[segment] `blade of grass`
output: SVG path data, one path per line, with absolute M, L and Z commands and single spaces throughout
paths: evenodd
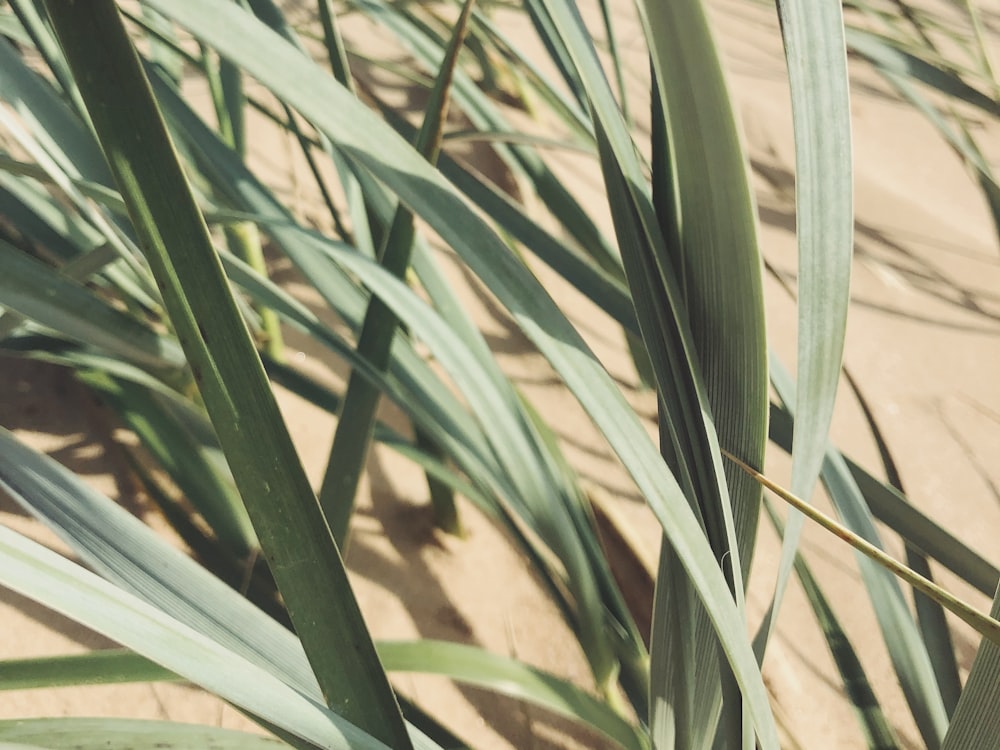
M 424 674 L 440 674 L 462 683 L 473 685 L 531 703 L 594 728 L 623 748 L 642 750 L 649 746 L 639 731 L 611 709 L 608 705 L 569 683 L 512 659 L 472 646 L 448 642 L 423 640 L 414 642 L 381 642 L 378 646 L 380 655 L 391 672 L 414 672 Z
M 514 660 L 477 647 L 442 641 L 422 640 L 418 641 L 391 641 L 378 643 L 379 654 L 388 671 L 400 673 L 437 674 L 453 680 L 530 703 L 593 728 L 626 750 L 642 750 L 648 746 L 638 730 L 600 701 L 568 682 Z M 127 649 L 105 649 L 82 654 L 0 661 L 0 691 L 91 685 L 181 680 L 176 674 L 141 655 Z
M 380 392 L 365 380 L 352 374 L 349 380 L 327 467 L 319 493 L 319 501 L 336 540 L 342 545 L 346 542 L 350 518 L 353 512 L 358 485 L 366 463 Z M 449 92 L 459 52 L 463 44 L 474 0 L 466 0 L 425 110 L 425 116 L 414 148 L 432 164 L 436 161 L 447 111 Z M 367 310 L 358 343 L 358 353 L 380 370 L 388 366 L 391 346 L 398 327 L 398 320 L 381 300 L 373 299 Z M 413 213 L 400 205 L 393 220 L 380 260 L 383 268 L 402 279 L 410 265 L 415 232 Z
M 127 314 L 101 300 L 84 286 L 61 275 L 54 269 L 0 240 L 0 265 L 4 272 L 0 276 L 0 304 L 49 328 L 60 331 L 75 339 L 114 353 L 122 358 L 156 372 L 183 368 L 183 354 L 176 342 L 157 333 Z
M 87 685 L 99 685 L 138 682 L 175 681 L 180 679 L 176 674 L 143 656 L 126 649 L 114 648 L 93 651 L 81 654 L 6 660 L 0 663 L 0 690 L 23 690 Z
M 229 291 L 202 218 L 178 163 L 150 90 L 114 3 L 102 2 L 82 6 L 54 2 L 47 6 L 70 64 L 82 86 L 82 94 L 121 191 L 126 200 L 180 336 L 263 549 L 329 705 L 396 749 L 411 746 L 392 692 L 380 666 L 348 582 L 343 562 L 322 518 L 255 351 Z M 115 105 L 123 97 L 131 103 L 127 111 Z
M 726 521 L 717 514 L 710 522 L 698 498 L 702 489 L 713 500 L 721 491 L 712 474 L 699 459 L 698 442 L 710 439 L 707 431 L 702 435 L 693 407 L 704 394 L 698 392 L 697 376 L 690 367 L 690 350 L 685 351 L 683 323 L 672 316 L 671 299 L 664 286 L 656 287 L 659 271 L 634 204 L 625 199 L 629 191 L 611 153 L 606 154 L 603 169 L 625 266 L 659 389 L 661 454 L 679 457 L 671 465 L 712 546 L 716 559 L 725 559 L 724 549 L 728 546 Z M 699 747 L 698 733 L 711 736 L 718 711 L 718 667 L 715 643 L 699 641 L 697 623 L 699 604 L 668 544 L 661 548 L 651 639 L 651 695 L 654 713 L 649 714 L 651 722 L 665 715 L 655 707 L 669 705 L 673 711 L 669 726 L 654 726 L 654 742 L 689 747 Z M 711 641 L 711 633 L 703 619 L 702 635 Z M 728 568 L 727 582 L 733 586 L 732 568 Z
M 0 584 L 97 631 L 274 724 L 303 741 L 304 746 L 364 747 L 381 748 L 385 746 L 341 717 L 286 685 L 269 673 L 160 611 L 49 550 L 4 527 L 0 527 Z
M 726 572 L 738 606 L 742 606 L 742 584 L 750 570 L 761 492 L 722 464 L 717 452 L 720 445 L 728 446 L 753 463 L 762 462 L 765 442 L 767 370 L 760 258 L 756 235 L 756 218 L 748 180 L 747 165 L 723 71 L 703 5 L 697 2 L 663 4 L 646 2 L 640 6 L 650 48 L 653 86 L 653 200 L 664 244 L 650 263 L 674 313 L 682 309 L 690 324 L 690 363 L 697 363 L 695 381 L 703 383 L 704 395 L 694 400 L 690 391 L 680 396 L 703 413 L 672 426 L 673 418 L 661 421 L 661 450 L 672 465 L 688 465 L 696 481 L 693 495 L 706 518 L 706 529 L 718 559 Z M 717 646 L 699 609 L 678 582 L 677 566 L 669 564 L 665 547 L 659 569 L 666 575 L 654 599 L 654 623 L 665 622 L 659 643 L 674 639 L 670 652 L 691 671 L 692 682 L 668 681 L 674 673 L 669 661 L 654 661 L 654 687 L 661 678 L 660 711 L 667 712 L 672 704 L 685 708 L 687 715 L 663 724 L 666 733 L 679 732 L 702 748 L 713 740 L 720 697 L 723 706 L 717 738 L 735 744 L 752 742 L 742 697 L 725 669 L 713 670 Z M 682 625 L 672 634 L 671 624 L 690 616 L 697 650 L 690 655 Z M 678 410 L 677 398 L 661 397 L 661 419 Z M 679 290 L 671 289 L 670 276 L 677 277 Z M 720 489 L 714 489 L 709 481 L 714 473 Z M 619 158 L 628 151 L 621 145 L 617 149 Z
M 644 641 L 614 577 L 589 500 L 580 485 L 576 474 L 562 452 L 556 433 L 527 399 L 522 396 L 526 416 L 530 419 L 539 438 L 546 448 L 562 491 L 556 496 L 575 528 L 589 566 L 589 575 L 593 577 L 600 592 L 607 622 L 605 627 L 617 634 L 610 642 L 620 664 L 617 679 L 637 714 L 641 716 L 648 714 L 649 678 L 649 655 Z M 599 684 L 603 698 L 621 711 L 616 686 Z
M 485 498 L 510 496 L 517 491 L 498 472 L 487 455 L 476 452 L 475 427 L 467 421 L 456 423 L 446 420 L 447 407 L 444 412 L 426 409 L 440 398 L 453 399 L 453 394 L 445 388 L 434 389 L 413 395 L 392 378 L 388 378 L 358 356 L 355 350 L 320 323 L 308 309 L 234 258 L 224 256 L 229 273 L 236 282 L 277 311 L 288 323 L 297 327 L 344 358 L 355 370 L 388 396 L 440 445 L 447 446 L 451 457 L 476 481 L 476 489 L 465 483 L 455 483 L 454 475 L 429 456 L 407 450 L 414 458 L 419 457 L 425 469 L 438 480 L 452 485 L 493 517 L 505 518 L 505 506 Z M 266 365 L 273 376 L 279 376 L 279 381 L 335 415 L 339 409 L 340 398 L 279 363 L 268 361 Z M 389 440 L 402 450 L 405 440 L 393 436 L 376 426 L 376 438 Z M 515 539 L 520 538 L 515 527 L 507 526 Z
M 289 747 L 280 740 L 222 728 L 161 721 L 109 718 L 87 718 L 61 717 L 7 721 L 0 722 L 0 739 L 5 743 L 38 743 L 49 750 L 182 750 L 190 748 L 210 747 L 214 750 L 276 750 Z
M 809 3 L 798 0 L 779 0 L 777 5 L 790 82 L 796 158 L 796 228 L 799 262 L 796 428 L 792 448 L 792 491 L 806 498 L 812 495 L 824 460 L 842 362 L 849 299 L 854 220 L 853 203 L 851 129 L 843 12 L 838 0 Z M 793 566 L 804 519 L 792 512 L 785 531 L 774 595 L 766 616 L 759 654 L 762 660 Z
M 515 512 L 505 500 L 506 483 L 485 473 L 483 464 L 463 461 L 463 455 L 452 453 L 453 460 L 463 467 L 470 478 L 467 482 L 433 456 L 417 450 L 412 444 L 379 423 L 375 429 L 375 438 L 415 462 L 439 481 L 448 485 L 471 501 L 488 517 L 501 524 L 516 546 L 523 551 L 544 586 L 568 622 L 572 624 L 576 615 L 568 600 L 564 570 L 555 568 L 534 535 L 527 535 L 515 517 Z M 272 379 L 333 414 L 339 409 L 340 398 L 322 386 L 285 366 L 265 361 Z M 388 394 L 392 394 L 387 382 L 378 378 L 373 372 L 366 371 L 362 360 L 350 362 Z M 414 400 L 394 398 L 398 406 L 419 421 L 422 415 L 413 412 Z M 436 444 L 441 444 L 441 437 L 450 437 L 448 432 L 435 432 Z M 434 422 L 421 421 L 422 428 L 429 431 Z M 459 446 L 466 447 L 460 440 Z

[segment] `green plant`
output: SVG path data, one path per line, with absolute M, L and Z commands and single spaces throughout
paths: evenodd
M 47 3 L 55 36 L 36 3 L 10 2 L 3 29 L 42 56 L 52 78 L 39 77 L 9 45 L 0 46 L 0 87 L 13 113 L 2 120 L 17 143 L 4 156 L 0 184 L 8 226 L 0 287 L 6 350 L 67 364 L 113 405 L 213 529 L 209 535 L 190 525 L 140 461 L 137 470 L 196 550 L 236 581 L 261 549 L 298 638 L 76 479 L 3 434 L 0 482 L 20 502 L 61 534 L 97 577 L 3 530 L 2 583 L 107 634 L 134 652 L 83 663 L 96 671 L 128 669 L 129 680 L 162 678 L 164 669 L 216 692 L 294 746 L 437 747 L 453 741 L 407 705 L 405 724 L 381 666 L 432 671 L 513 693 L 590 725 L 625 748 L 778 745 L 760 669 L 772 617 L 756 640 L 747 637 L 743 602 L 759 516 L 760 488 L 726 454 L 760 469 L 769 432 L 768 369 L 756 219 L 732 107 L 703 8 L 699 2 L 639 3 L 652 72 L 651 149 L 638 149 L 622 94 L 616 97 L 573 2 L 530 0 L 523 4 L 564 81 L 552 83 L 501 34 L 484 8 L 472 10 L 468 41 L 435 8 L 364 0 L 350 6 L 391 31 L 435 79 L 433 106 L 420 134 L 386 107 L 384 122 L 354 94 L 335 12 L 320 1 L 322 40 L 334 77 L 303 53 L 298 36 L 271 2 L 146 1 L 128 18 L 149 57 L 137 58 L 114 3 Z M 338 428 L 364 448 L 368 431 L 420 464 L 447 515 L 447 486 L 478 504 L 522 549 L 581 641 L 600 699 L 515 663 L 448 643 L 372 644 L 346 581 L 339 552 L 355 488 L 313 496 L 272 398 L 265 374 L 335 412 L 346 408 L 340 397 L 281 361 L 272 315 L 344 357 L 354 372 L 346 397 L 361 415 Z M 769 422 L 776 440 L 793 453 L 792 492 L 807 497 L 820 474 L 849 527 L 878 544 L 868 505 L 923 549 L 992 595 L 998 572 L 826 445 L 845 327 L 852 226 L 846 66 L 839 6 L 780 3 L 796 118 L 800 250 L 798 394 L 776 364 L 769 375 L 785 406 Z M 438 269 L 414 214 L 461 257 L 553 367 L 609 441 L 664 530 L 649 653 L 603 554 L 588 500 L 549 429 L 500 368 Z M 862 568 L 912 713 L 927 746 L 980 747 L 993 728 L 975 717 L 976 706 L 996 699 L 996 647 L 987 642 L 957 706 L 947 705 L 924 641 L 891 574 L 869 564 Z M 283 112 L 268 112 L 294 135 L 311 165 L 336 235 L 305 228 L 244 163 L 239 124 L 247 107 L 265 107 L 241 89 L 239 75 L 252 76 L 277 95 Z M 517 254 L 527 249 L 545 260 L 622 325 L 642 375 L 657 389 L 661 415 L 658 449 L 584 340 Z M 533 148 L 546 142 L 513 132 L 489 95 L 508 85 L 515 100 L 544 102 L 565 124 L 567 140 L 599 159 L 617 239 L 606 239 Z M 573 239 L 562 242 L 498 189 L 446 155 L 430 164 L 448 98 Z M 356 347 L 268 278 L 253 247 L 241 259 L 214 245 L 204 220 L 233 231 L 252 223 L 288 258 L 361 342 Z M 182 96 L 180 63 L 198 67 L 214 86 L 215 133 Z M 396 402 L 415 424 L 415 441 L 371 421 L 374 387 Z M 858 711 L 873 747 L 896 744 L 880 709 Z M 797 524 L 791 519 L 772 616 L 796 561 Z M 282 617 L 267 574 L 257 572 L 255 600 Z M 364 467 L 360 449 L 327 478 L 325 489 Z M 80 662 L 60 661 L 47 679 L 38 663 L 16 666 L 39 684 Z M 136 726 L 107 722 L 85 727 L 95 742 Z M 864 686 L 864 671 L 846 655 L 839 662 L 850 684 Z M 35 742 L 23 729 L 2 726 L 4 741 Z M 400 281 L 409 266 L 429 305 Z M 416 341 L 428 347 L 445 378 L 417 354 Z M 330 186 L 319 163 L 333 164 L 340 187 Z M 163 725 L 149 742 L 189 731 Z M 825 610 L 824 628 L 836 644 L 838 626 Z M 609 40 L 614 13 L 602 2 Z M 261 334 L 256 354 L 245 326 Z

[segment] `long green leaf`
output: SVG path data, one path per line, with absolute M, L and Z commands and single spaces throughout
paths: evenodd
M 173 681 L 179 679 L 175 673 L 131 651 L 122 649 L 103 649 L 81 654 L 0 661 L 0 690 L 23 690 L 75 686 L 160 681 Z
M 275 750 L 287 748 L 286 744 L 276 739 L 216 727 L 191 725 L 174 722 L 108 718 L 85 718 L 64 717 L 0 721 L 0 740 L 4 743 L 36 743 L 50 750 L 199 750 L 210 747 L 214 750 Z
M 353 511 L 357 489 L 366 461 L 374 425 L 379 393 L 370 383 L 352 374 L 350 378 L 318 499 L 335 537 L 342 545 L 346 541 L 349 521 Z M 470 15 L 474 0 L 466 0 L 446 55 L 425 110 L 426 114 L 414 147 L 433 165 L 436 161 L 448 105 L 448 96 L 459 52 L 464 41 Z M 370 302 L 358 341 L 358 353 L 379 369 L 385 369 L 389 363 L 391 346 L 398 326 L 396 318 L 379 299 Z M 410 265 L 415 238 L 414 217 L 405 207 L 398 206 L 380 256 L 381 265 L 398 277 L 403 278 Z
M 679 464 L 712 464 L 719 445 L 732 447 L 753 463 L 762 462 L 765 442 L 767 372 L 760 255 L 757 245 L 755 211 L 749 187 L 746 157 L 741 146 L 731 100 L 704 8 L 700 2 L 662 3 L 643 3 L 650 42 L 654 101 L 653 182 L 657 216 L 665 238 L 668 257 L 657 260 L 661 279 L 677 274 L 683 307 L 689 320 L 695 356 L 718 441 L 701 448 L 702 457 L 688 451 L 689 427 L 673 438 L 670 457 Z M 757 528 L 760 493 L 727 469 L 714 468 L 729 492 L 714 499 L 703 480 L 695 485 L 699 505 L 705 515 L 707 530 L 720 561 L 731 555 L 734 594 L 740 603 L 740 582 L 748 575 Z M 685 728 L 698 747 L 712 742 L 718 688 L 710 687 L 714 644 L 705 638 L 699 615 L 694 624 L 699 652 L 694 660 L 695 688 L 675 683 L 672 696 L 664 692 L 663 701 L 675 700 L 702 714 Z M 732 742 L 749 741 L 742 724 L 740 699 L 723 671 L 720 688 L 725 692 L 720 736 Z M 672 606 L 670 589 L 676 575 L 658 588 L 656 606 L 662 617 Z M 734 540 L 722 545 L 722 523 L 733 525 Z M 683 662 L 687 645 L 680 635 L 674 648 Z M 661 411 L 667 415 L 678 406 L 666 399 Z M 673 673 L 665 664 L 663 675 Z
M 623 748 L 641 750 L 647 746 L 641 734 L 606 704 L 568 683 L 512 659 L 488 652 L 480 648 L 447 642 L 422 640 L 414 642 L 383 642 L 379 644 L 379 652 L 389 670 L 395 672 L 416 672 L 424 674 L 441 674 L 457 681 L 478 686 L 533 703 L 548 710 L 592 726 Z
M 182 351 L 174 341 L 156 333 L 145 325 L 100 299 L 84 286 L 61 275 L 54 269 L 0 240 L 0 304 L 55 330 L 62 332 L 75 339 L 112 352 L 125 359 L 154 370 L 180 369 L 184 363 Z
M 799 249 L 796 425 L 792 454 L 792 491 L 803 497 L 811 497 L 824 459 L 842 362 L 849 299 L 854 220 L 853 209 L 851 129 L 843 14 L 839 0 L 808 3 L 801 0 L 779 0 L 778 8 L 791 88 L 796 158 L 796 227 Z M 777 617 L 794 562 L 803 521 L 800 515 L 791 514 L 784 534 L 775 595 L 766 617 L 764 645 Z
M 422 640 L 382 642 L 378 644 L 379 654 L 388 671 L 439 675 L 525 701 L 594 728 L 627 750 L 643 750 L 647 745 L 639 731 L 605 704 L 570 683 L 530 667 L 518 661 L 471 646 L 441 641 Z M 118 683 L 179 680 L 177 675 L 140 655 L 125 649 L 105 649 L 82 654 L 6 661 L 0 663 L 0 691 Z
M 397 748 L 411 746 L 396 701 L 378 661 L 349 584 L 343 562 L 323 520 L 256 353 L 227 286 L 205 226 L 177 160 L 145 77 L 113 2 L 94 3 L 84 7 L 55 2 L 48 8 L 121 192 L 125 198 L 185 350 L 267 558 L 329 705 Z M 127 110 L 115 105 L 123 96 L 131 103 Z M 330 649 L 330 643 L 352 644 L 344 649 Z
M 311 746 L 384 748 L 385 746 L 328 709 L 292 689 L 267 672 L 160 611 L 34 542 L 5 527 L 0 527 L 0 584 L 109 637 L 283 729 Z

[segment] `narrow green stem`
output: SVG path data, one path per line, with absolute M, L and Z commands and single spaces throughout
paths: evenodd
M 245 158 L 245 120 L 244 115 L 245 99 L 243 91 L 241 70 L 226 60 L 217 60 L 206 50 L 202 51 L 202 65 L 211 92 L 221 137 L 241 158 Z M 226 225 L 224 231 L 227 244 L 231 252 L 263 276 L 269 276 L 258 228 L 251 222 L 240 222 Z M 254 304 L 253 309 L 260 317 L 264 348 L 272 358 L 281 361 L 284 356 L 283 338 L 280 326 L 280 320 L 273 310 Z
M 436 526 L 446 533 L 460 537 L 464 536 L 464 530 L 451 487 L 447 483 L 435 478 L 431 473 L 426 473 L 426 477 Z M 416 448 L 444 462 L 447 458 L 439 444 L 423 430 L 418 425 L 414 426 Z
M 259 230 L 254 222 L 241 222 L 227 225 L 225 231 L 226 240 L 231 252 L 245 262 L 258 273 L 267 278 L 268 273 Z M 261 329 L 263 336 L 263 346 L 270 357 L 278 361 L 283 361 L 285 354 L 279 316 L 271 309 L 264 306 L 255 305 L 254 308 L 260 317 Z
M 376 410 L 380 396 L 379 390 L 356 372 L 351 372 L 328 463 L 319 494 L 320 504 L 338 543 L 344 545 L 361 475 L 364 469 L 374 427 Z M 415 148 L 433 164 L 439 154 L 448 93 L 474 0 L 466 0 L 427 107 L 427 114 L 416 139 Z M 375 369 L 386 370 L 389 364 L 392 342 L 399 326 L 397 317 L 381 299 L 373 298 L 364 317 L 357 350 Z M 410 263 L 415 235 L 413 214 L 401 204 L 397 209 L 380 258 L 383 268 L 399 278 L 404 278 Z M 436 513 L 447 518 L 458 519 L 452 493 L 429 478 Z

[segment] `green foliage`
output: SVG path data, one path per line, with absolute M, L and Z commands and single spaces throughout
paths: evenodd
M 205 565 L 184 556 L 65 469 L 0 431 L 0 488 L 60 536 L 89 570 L 0 527 L 0 583 L 103 633 L 128 651 L 4 665 L 0 689 L 103 681 L 188 680 L 223 697 L 277 737 L 275 741 L 163 723 L 65 720 L 0 724 L 0 742 L 31 745 L 47 737 L 79 736 L 82 746 L 141 746 L 452 747 L 458 740 L 394 694 L 387 671 L 431 672 L 526 701 L 589 727 L 622 748 L 778 747 L 778 732 L 759 667 L 791 572 L 802 580 L 872 748 L 897 742 L 826 597 L 796 549 L 801 518 L 791 517 L 773 606 L 756 640 L 747 633 L 745 595 L 761 508 L 760 470 L 769 438 L 792 455 L 792 493 L 806 497 L 820 478 L 846 527 L 831 526 L 879 561 L 859 564 L 900 684 L 927 747 L 984 748 L 1000 731 L 981 718 L 998 700 L 996 643 L 984 645 L 958 703 L 941 676 L 956 670 L 939 602 L 996 636 L 995 623 L 886 561 L 872 517 L 885 522 L 914 548 L 993 596 L 998 570 L 909 505 L 902 493 L 847 460 L 827 443 L 846 329 L 853 226 L 846 49 L 858 53 L 931 120 L 970 167 L 997 216 L 997 185 L 957 103 L 995 117 L 1000 104 L 978 12 L 970 4 L 972 65 L 952 62 L 940 52 L 933 16 L 854 6 L 869 23 L 845 28 L 839 4 L 778 2 L 795 114 L 799 254 L 797 386 L 768 358 L 758 221 L 738 124 L 705 7 L 700 0 L 636 3 L 648 55 L 651 124 L 648 148 L 640 138 L 612 3 L 599 3 L 607 47 L 597 45 L 572 0 L 527 0 L 522 10 L 550 59 L 533 60 L 493 22 L 493 3 L 406 3 L 354 0 L 347 6 L 387 32 L 411 56 L 431 92 L 423 126 L 418 131 L 372 90 L 360 95 L 350 65 L 366 53 L 344 44 L 337 5 L 320 0 L 313 34 L 323 42 L 320 60 L 271 0 L 144 0 L 136 4 L 9 1 L 0 13 L 0 229 L 0 351 L 64 365 L 102 397 L 137 436 L 136 474 Z M 590 665 L 596 695 L 512 660 L 459 643 L 372 643 L 340 559 L 358 484 L 373 438 L 425 471 L 439 518 L 458 528 L 453 491 L 471 501 L 509 536 L 573 630 Z M 502 370 L 430 250 L 438 240 L 452 250 L 545 358 L 617 455 L 663 531 L 649 647 L 611 571 L 590 502 L 549 424 Z M 641 378 L 657 389 L 659 445 L 525 259 L 534 254 L 618 323 Z M 304 226 L 245 156 L 249 110 L 268 114 L 299 146 L 326 208 L 328 231 Z M 341 417 L 319 498 L 308 484 L 267 378 Z M 608 238 L 543 157 L 552 145 L 580 150 L 599 164 L 615 234 Z M 449 106 L 532 198 L 530 209 L 439 148 Z M 352 368 L 345 393 L 333 392 L 283 359 L 281 326 L 304 334 Z M 292 263 L 341 329 L 269 278 L 263 250 Z M 552 138 L 519 132 L 510 124 L 513 106 L 561 124 Z M 383 395 L 414 424 L 412 440 L 375 419 Z M 890 569 L 931 593 L 916 622 Z M 199 114 L 183 83 L 187 76 L 203 79 L 213 97 L 211 119 Z M 281 104 L 274 112 L 245 84 L 252 78 Z M 257 607 L 225 584 L 243 578 Z M 268 570 L 249 574 L 261 552 Z M 768 405 L 772 385 L 785 406 Z

